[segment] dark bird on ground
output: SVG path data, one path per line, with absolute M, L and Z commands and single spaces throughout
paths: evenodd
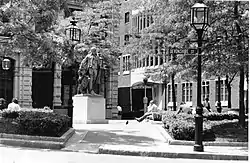
M 130 122 L 126 121 L 126 125 Z

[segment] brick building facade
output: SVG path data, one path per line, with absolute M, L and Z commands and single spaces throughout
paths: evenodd
M 168 64 L 171 60 L 172 57 L 167 47 L 158 40 L 153 40 L 153 46 L 155 53 L 141 58 L 127 54 L 120 55 L 120 68 L 118 80 L 118 104 L 123 108 L 124 112 L 134 112 L 135 115 L 143 110 L 144 85 L 142 81 L 145 76 L 145 72 L 151 69 L 153 70 L 162 67 L 163 63 Z M 129 41 L 132 29 L 136 29 L 138 33 L 144 28 L 149 26 L 149 24 L 153 22 L 151 14 L 145 11 L 131 8 L 130 1 L 126 1 L 121 4 L 122 16 L 120 27 L 120 45 L 126 45 Z M 173 109 L 171 80 L 169 78 L 165 86 L 159 75 L 161 74 L 159 72 L 149 78 L 146 95 L 150 99 L 155 99 L 158 103 L 158 107 L 161 109 Z M 197 100 L 197 83 L 191 80 L 185 81 L 177 78 L 175 81 L 177 109 L 182 101 L 187 103 L 191 107 L 196 107 Z M 217 78 L 213 77 L 207 79 L 204 75 L 202 78 L 202 101 L 205 97 L 209 97 L 212 109 L 216 111 L 215 104 L 218 98 L 218 83 Z M 232 93 L 231 100 L 231 104 L 232 108 L 239 108 L 239 76 L 235 76 L 234 80 L 232 81 L 231 88 Z M 226 77 L 221 77 L 221 99 L 222 107 L 226 108 L 228 105 L 228 100 L 227 102 L 228 94 L 225 82 Z

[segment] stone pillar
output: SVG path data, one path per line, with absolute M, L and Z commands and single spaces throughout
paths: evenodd
M 56 63 L 54 69 L 54 78 L 53 93 L 53 105 L 54 109 L 61 109 L 61 103 L 62 105 L 61 96 L 61 84 L 62 72 L 61 67 L 60 65 Z
M 14 75 L 13 90 L 13 97 L 18 98 L 16 99 L 20 100 L 20 86 L 21 76 L 20 69 L 21 71 L 20 66 L 21 63 L 20 58 L 20 53 L 18 53 L 14 56 L 15 62 Z
M 32 68 L 26 67 L 21 66 L 20 69 L 20 84 L 19 101 L 20 106 L 24 108 L 31 108 L 32 106 Z
M 110 72 L 110 74 L 108 78 L 108 83 L 106 89 L 107 93 L 106 100 L 107 108 L 105 109 L 111 109 L 111 116 L 113 112 L 117 112 L 118 98 L 118 67 L 116 66 L 117 67 L 113 67 L 113 68 Z M 112 116 L 111 118 L 113 118 Z

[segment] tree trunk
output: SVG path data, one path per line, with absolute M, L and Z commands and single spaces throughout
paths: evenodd
M 171 77 L 172 82 L 171 80 L 172 86 L 172 97 L 173 107 L 173 111 L 176 111 L 176 100 L 175 89 L 174 76 L 176 75 L 172 74 Z
M 217 106 L 216 107 L 218 112 L 221 113 L 221 91 L 220 88 L 221 90 L 221 85 L 220 80 L 221 82 L 220 77 L 219 75 L 218 77 L 218 97 Z
M 238 57 L 241 64 L 239 68 L 240 73 L 239 90 L 239 125 L 244 128 L 245 126 L 245 117 L 244 100 L 244 66 L 242 62 L 243 62 L 242 57 L 243 53 L 242 52 L 242 47 L 241 43 L 242 37 L 242 30 L 241 30 L 239 22 L 237 22 L 241 19 L 239 17 L 238 6 L 240 2 L 239 1 L 235 1 L 234 6 L 234 15 L 236 20 L 235 22 L 235 26 L 237 31 L 238 37 L 236 39 L 237 43 Z
M 248 72 L 246 72 L 246 77 L 247 85 L 246 98 L 245 110 L 246 112 L 244 113 L 248 114 L 248 105 L 249 99 L 248 98 L 248 94 L 249 88 L 248 90 L 249 84 L 249 79 Z
M 245 116 L 244 101 L 244 68 L 241 64 L 240 70 L 240 74 L 239 89 L 239 125 L 244 128 L 245 126 Z
M 231 82 L 229 82 L 229 77 L 230 76 L 226 75 L 226 85 L 228 93 L 228 108 L 231 108 Z

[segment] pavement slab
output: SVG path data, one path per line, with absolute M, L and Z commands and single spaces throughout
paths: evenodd
M 166 140 L 166 136 L 165 136 L 158 130 L 162 124 L 152 124 L 146 121 L 139 123 L 134 120 L 129 120 L 129 122 L 126 126 L 126 121 L 121 120 L 119 121 L 110 121 L 109 124 L 83 124 L 75 126 L 76 133 L 69 141 L 66 145 L 66 147 L 61 150 L 95 153 L 104 154 L 128 155 L 141 156 L 162 157 L 175 158 L 184 158 L 222 160 L 248 160 L 248 147 L 233 147 L 211 146 L 204 146 L 204 152 L 193 152 L 193 146 L 183 145 L 169 145 Z

